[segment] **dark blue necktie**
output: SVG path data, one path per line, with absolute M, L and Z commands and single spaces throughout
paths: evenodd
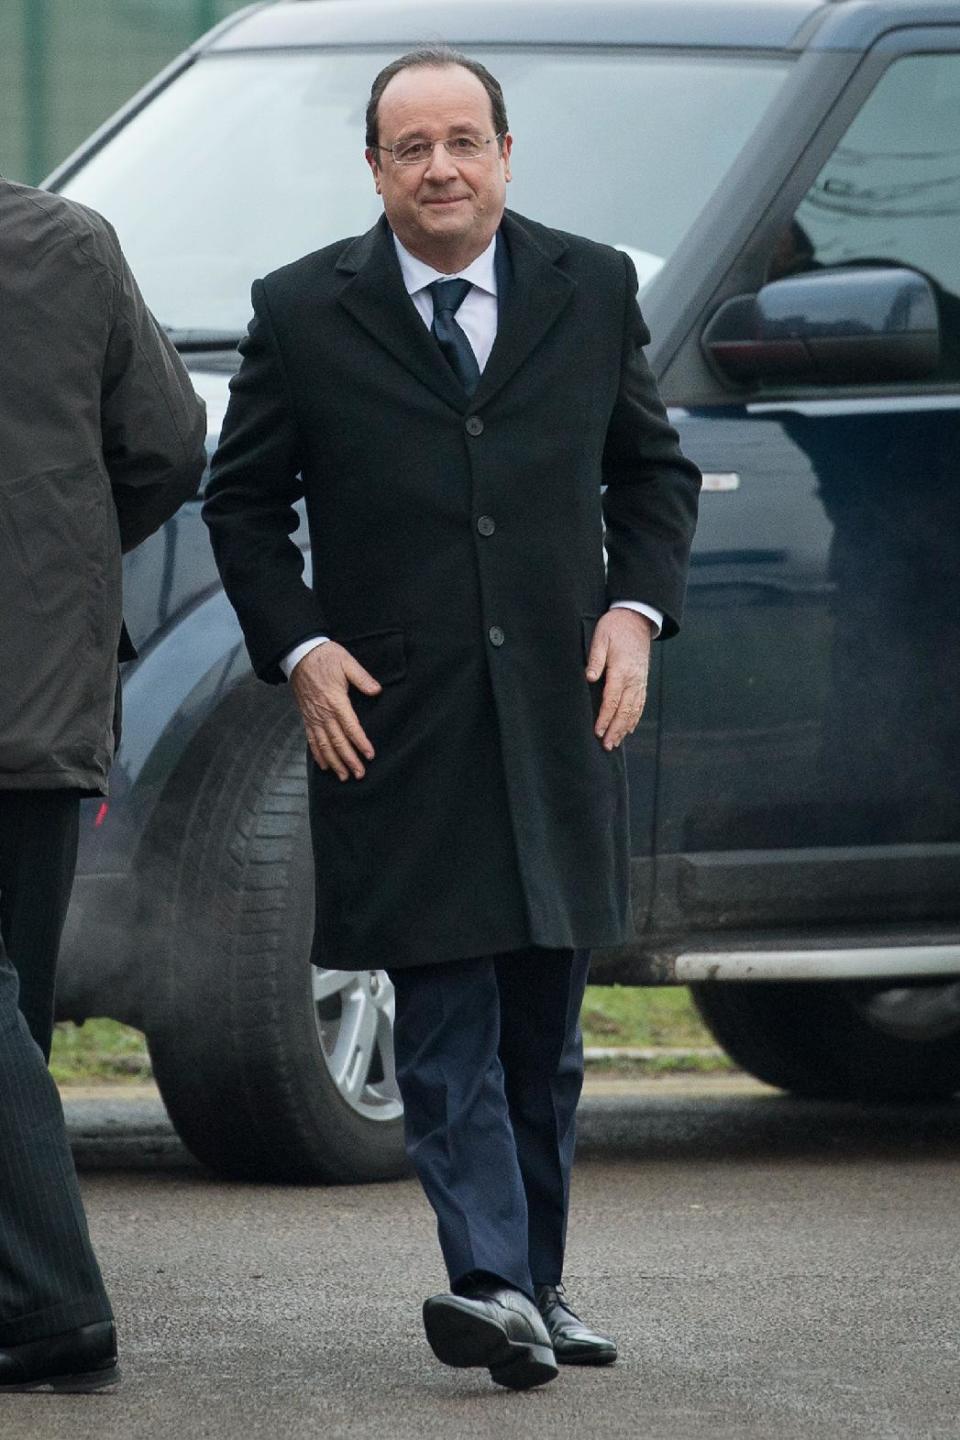
M 480 371 L 476 357 L 466 335 L 455 319 L 456 312 L 472 287 L 471 282 L 461 279 L 433 282 L 428 287 L 433 299 L 434 313 L 431 329 L 445 357 L 468 395 L 472 395 L 479 383 Z

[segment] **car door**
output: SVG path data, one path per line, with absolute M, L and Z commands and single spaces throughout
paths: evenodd
M 794 171 L 740 264 L 760 280 L 828 268 L 906 266 L 927 276 L 936 298 L 941 332 L 941 363 L 923 379 L 867 385 L 766 383 L 743 395 L 732 385 L 678 413 L 684 446 L 706 472 L 701 523 L 692 564 L 685 631 L 665 652 L 656 832 L 658 881 L 653 923 L 660 932 L 819 925 L 840 933 L 898 921 L 934 923 L 956 915 L 960 864 L 960 369 L 960 26 L 893 30 L 873 47 L 866 73 L 873 78 L 842 134 Z

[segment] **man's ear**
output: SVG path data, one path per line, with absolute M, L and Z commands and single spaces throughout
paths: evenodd
M 377 153 L 375 149 L 367 147 L 365 151 L 365 157 L 373 175 L 376 191 L 378 195 L 382 193 L 380 179 L 380 169 L 377 159 Z
M 504 178 L 508 183 L 512 178 L 510 166 L 510 160 L 512 149 L 512 136 L 508 133 L 503 136 L 501 151 L 501 155 L 504 165 Z

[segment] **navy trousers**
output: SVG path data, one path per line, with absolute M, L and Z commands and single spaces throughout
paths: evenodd
M 0 792 L 0 1346 L 24 1343 L 113 1317 L 91 1245 L 57 1089 L 44 1063 L 52 1024 L 56 956 L 76 859 L 78 795 L 68 792 Z
M 404 1104 L 406 1148 L 437 1217 L 440 1244 L 453 1290 L 475 1271 L 491 1273 L 530 1295 L 537 1284 L 558 1284 L 562 1276 L 575 1132 L 575 1114 L 584 1076 L 579 1016 L 589 964 L 589 951 L 530 949 L 524 951 L 390 972 L 397 996 L 394 1035 L 398 1084 Z

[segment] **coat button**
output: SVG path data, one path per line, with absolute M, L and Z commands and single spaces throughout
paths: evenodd
M 481 515 L 477 521 L 477 529 L 481 535 L 487 537 L 492 535 L 497 527 L 494 520 L 491 516 L 485 515 Z
M 468 434 L 475 437 L 481 435 L 484 429 L 484 423 L 480 416 L 472 415 L 467 418 L 465 423 L 465 427 Z
M 488 635 L 491 644 L 495 647 L 499 647 L 503 645 L 505 638 L 504 630 L 499 626 L 495 625 L 489 628 Z

